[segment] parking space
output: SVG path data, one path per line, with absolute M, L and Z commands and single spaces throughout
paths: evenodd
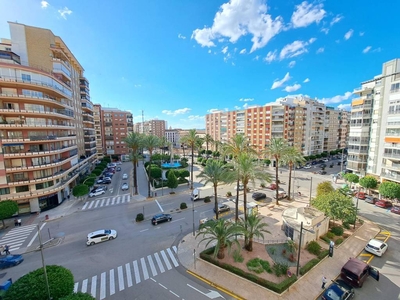
M 359 259 L 369 264 L 373 259 L 376 256 L 364 250 L 359 254 L 358 259 Z M 385 230 L 381 230 L 378 234 L 374 239 L 381 241 L 386 243 L 389 239 L 391 235 L 390 232 L 389 232 Z

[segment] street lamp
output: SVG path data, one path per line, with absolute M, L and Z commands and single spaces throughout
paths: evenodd
M 310 186 L 309 201 L 309 205 L 311 206 L 312 191 L 312 177 L 310 177 Z
M 47 293 L 48 295 L 48 299 L 50 300 L 52 299 L 50 293 L 49 284 L 48 279 L 47 272 L 45 264 L 43 250 L 43 246 L 41 236 L 40 224 L 41 223 L 37 224 L 38 233 L 39 241 L 40 245 L 39 246 L 41 254 L 42 265 L 44 272 L 45 281 Z
M 301 222 L 300 231 L 299 244 L 298 248 L 298 252 L 297 267 L 296 276 L 299 276 L 300 259 L 301 246 L 302 242 L 302 234 L 303 230 L 309 232 L 313 234 L 316 233 L 312 230 L 304 229 L 303 226 L 303 221 Z
M 192 199 L 192 212 L 193 228 L 193 236 L 195 236 L 195 223 L 194 218 L 195 214 L 194 207 L 194 199 Z
M 355 229 L 357 216 L 358 206 L 359 198 L 361 187 L 362 186 L 359 186 L 357 194 L 357 195 L 356 199 L 357 197 L 355 212 L 355 218 L 354 222 L 353 229 Z

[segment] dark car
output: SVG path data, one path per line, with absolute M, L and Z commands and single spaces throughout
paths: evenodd
M 375 205 L 376 206 L 383 208 L 391 208 L 393 206 L 391 201 L 385 200 L 380 200 L 376 202 Z
M 318 166 L 321 168 L 326 168 L 328 166 L 326 164 L 322 164 Z
M 379 201 L 379 199 L 375 197 L 370 196 L 366 196 L 365 198 L 365 202 L 367 203 L 374 204 Z
M 391 208 L 391 212 L 396 214 L 400 214 L 400 206 L 394 206 Z
M 157 225 L 158 223 L 167 222 L 168 222 L 172 220 L 172 216 L 169 214 L 158 214 L 154 216 L 153 216 L 151 221 L 153 225 Z
M 103 179 L 103 184 L 111 184 L 112 182 L 112 180 L 108 178 L 104 178 L 106 179 Z
M 19 264 L 24 260 L 22 256 L 23 255 L 7 255 L 7 256 L 0 259 L 0 269 L 3 269 L 18 265 Z
M 252 199 L 257 200 L 264 199 L 266 198 L 266 194 L 265 193 L 255 192 L 254 194 L 253 192 Z
M 117 167 L 116 170 L 117 171 L 121 171 L 121 167 Z
M 354 288 L 352 287 L 342 280 L 335 280 L 337 281 L 333 281 L 331 285 L 327 287 L 322 296 L 322 300 L 347 300 L 352 299 L 355 295 Z
M 317 172 L 317 174 L 324 175 L 328 174 L 327 173 L 326 171 L 321 170 Z
M 221 213 L 225 212 L 230 211 L 230 207 L 228 205 L 224 204 L 219 204 L 218 207 L 218 213 Z M 215 210 L 215 206 L 214 208 L 214 212 L 216 212 Z

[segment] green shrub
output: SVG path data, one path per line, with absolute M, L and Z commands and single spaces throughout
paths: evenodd
M 77 292 L 78 293 L 74 293 L 63 298 L 60 300 L 95 300 L 95 298 L 91 296 L 91 295 L 87 293 Z
M 142 213 L 138 213 L 136 217 L 136 222 L 139 222 L 144 220 L 144 215 Z
M 350 229 L 350 224 L 348 222 L 344 222 L 343 225 L 344 228 L 346 229 Z
M 260 259 L 259 258 L 255 258 L 250 260 L 246 263 L 248 270 L 252 271 L 258 274 L 262 273 L 264 271 L 263 267 L 260 263 Z
M 330 243 L 330 239 L 326 236 L 321 236 L 320 238 L 325 242 L 329 244 Z
M 325 249 L 323 249 L 318 256 L 319 259 L 321 260 L 326 257 L 329 253 L 329 250 Z
M 231 197 L 232 195 L 232 194 L 229 190 L 226 194 L 227 197 Z
M 319 254 L 321 250 L 321 246 L 315 241 L 311 241 L 307 246 L 308 247 L 306 247 L 308 251 L 312 254 L 317 255 L 315 256 L 319 255 Z
M 360 223 L 358 224 L 362 224 L 360 225 L 364 224 L 364 220 L 359 218 L 356 220 Z
M 207 195 L 204 199 L 205 204 L 206 203 L 210 203 L 211 202 L 211 198 L 208 196 Z
M 339 238 L 335 241 L 335 245 L 339 245 L 345 240 L 343 238 Z
M 280 263 L 275 263 L 272 268 L 276 276 L 279 277 L 286 274 L 288 270 L 288 265 Z
M 273 272 L 271 267 L 268 261 L 262 260 L 260 260 L 260 263 L 265 271 L 269 273 L 272 273 Z
M 336 236 L 335 235 L 333 232 L 327 232 L 326 235 L 327 238 L 332 239 Z
M 317 264 L 319 263 L 320 259 L 316 258 L 313 259 L 307 263 L 302 267 L 300 269 L 300 274 L 303 275 L 305 274 L 310 270 Z
M 184 202 L 183 201 L 180 205 L 180 209 L 187 209 L 187 204 Z
M 237 262 L 241 263 L 245 260 L 244 259 L 241 253 L 240 249 L 236 249 L 233 253 L 233 257 L 235 262 Z
M 337 236 L 342 236 L 344 231 L 343 227 L 341 226 L 336 226 L 332 227 L 330 231 Z

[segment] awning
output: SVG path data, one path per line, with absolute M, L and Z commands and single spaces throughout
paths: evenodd
M 22 146 L 25 144 L 21 143 L 17 143 L 13 144 L 3 144 L 3 146 Z

